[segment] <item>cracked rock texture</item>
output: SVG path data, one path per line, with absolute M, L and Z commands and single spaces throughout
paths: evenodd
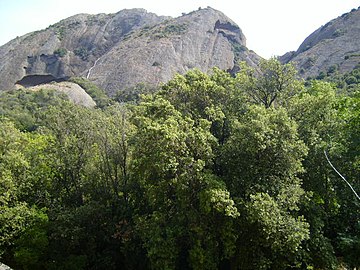
M 96 15 L 80 14 L 63 20 L 43 30 L 34 32 L 15 39 L 0 47 L 0 90 L 10 89 L 26 80 L 28 86 L 39 84 L 38 80 L 43 78 L 43 83 L 47 83 L 49 77 L 53 78 L 58 81 L 73 76 L 81 76 L 86 77 L 105 90 L 110 96 L 123 89 L 134 87 L 140 84 L 155 86 L 172 78 L 175 73 L 184 73 L 190 69 L 197 68 L 205 72 L 214 67 L 235 72 L 237 61 L 246 61 L 249 65 L 255 66 L 261 58 L 246 48 L 246 40 L 240 28 L 221 12 L 208 7 L 194 11 L 176 18 L 158 16 L 143 9 L 123 10 L 115 14 L 100 14 Z

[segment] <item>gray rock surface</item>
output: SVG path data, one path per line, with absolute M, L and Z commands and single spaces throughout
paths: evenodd
M 13 269 L 8 266 L 0 262 L 0 270 L 11 270 Z
M 91 98 L 91 96 L 87 94 L 85 90 L 77 84 L 76 83 L 68 82 L 54 82 L 56 83 L 42 84 L 36 86 L 30 87 L 29 88 L 30 90 L 37 91 L 41 89 L 46 89 L 53 90 L 64 93 L 64 94 L 68 96 L 69 100 L 76 104 L 81 105 L 85 107 L 95 107 L 96 105 L 95 101 Z
M 350 12 L 346 13 L 322 26 L 305 39 L 296 52 L 290 52 L 280 57 L 280 60 L 285 63 L 292 61 L 298 68 L 301 75 L 305 78 L 312 76 L 316 76 L 321 72 L 327 72 L 331 68 L 335 67 L 342 73 L 352 70 L 360 61 L 360 9 L 354 9 Z
M 148 84 L 153 86 L 171 79 L 175 73 L 184 73 L 191 68 L 197 68 L 205 72 L 215 66 L 223 69 L 232 71 L 236 69 L 235 64 L 240 60 L 246 61 L 253 66 L 259 61 L 259 56 L 246 48 L 246 40 L 240 28 L 222 13 L 211 8 L 206 8 L 195 11 L 177 18 L 159 16 L 142 9 L 123 10 L 115 14 L 101 14 L 95 15 L 79 14 L 61 21 L 43 30 L 31 33 L 15 39 L 0 47 L 0 90 L 13 88 L 16 83 L 35 75 L 51 76 L 58 79 L 74 76 L 81 76 L 86 77 L 105 90 L 110 95 L 114 95 L 119 90 L 133 87 L 140 83 Z

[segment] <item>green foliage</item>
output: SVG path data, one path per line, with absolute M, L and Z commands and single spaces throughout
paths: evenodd
M 134 119 L 138 130 L 135 136 L 139 148 L 134 148 L 134 167 L 136 174 L 136 179 L 145 192 L 146 201 L 144 207 L 148 208 L 147 214 L 142 214 L 137 222 L 139 231 L 144 241 L 151 264 L 155 268 L 175 268 L 176 258 L 181 254 L 183 247 L 181 243 L 188 243 L 190 265 L 195 269 L 215 268 L 219 257 L 223 252 L 232 253 L 228 250 L 221 251 L 217 246 L 224 244 L 231 246 L 236 236 L 228 238 L 223 234 L 232 223 L 227 220 L 238 216 L 238 212 L 229 194 L 220 183 L 205 170 L 210 164 L 213 156 L 211 148 L 215 141 L 209 130 L 209 121 L 203 120 L 197 124 L 190 118 L 182 115 L 167 101 L 162 98 L 146 99 L 138 107 L 138 117 Z M 208 227 L 202 220 L 217 222 L 214 215 L 218 216 L 224 221 L 218 220 L 218 228 Z
M 66 27 L 64 25 L 58 24 L 53 28 L 55 28 L 54 31 L 59 40 L 62 41 L 64 39 L 66 32 Z
M 82 107 L 72 104 L 68 102 L 64 102 L 57 107 L 51 107 L 47 110 L 43 121 L 46 126 L 45 132 L 54 138 L 51 142 L 51 147 L 53 150 L 50 157 L 52 166 L 51 170 L 56 175 L 52 183 L 57 192 L 57 199 L 61 201 L 64 205 L 81 205 L 85 198 L 84 194 L 86 186 L 86 174 L 87 166 L 92 156 L 93 147 L 92 146 L 94 139 L 95 125 L 94 121 L 82 121 L 85 119 L 96 117 L 96 113 Z
M 233 43 L 233 48 L 236 54 L 237 53 L 241 53 L 247 51 L 247 47 L 243 45 L 239 45 L 238 43 Z
M 301 162 L 307 151 L 306 147 L 299 138 L 297 132 L 297 126 L 295 122 L 291 120 L 284 109 L 268 109 L 258 106 L 252 106 L 239 122 L 234 123 L 234 132 L 224 146 L 223 150 L 222 159 L 223 166 L 226 171 L 227 179 L 230 190 L 242 198 L 246 198 L 251 194 L 258 192 L 266 192 L 274 196 L 283 188 L 298 182 L 296 175 L 303 171 Z
M 240 71 L 237 75 L 239 82 L 247 95 L 250 102 L 263 105 L 267 108 L 277 103 L 279 105 L 286 105 L 287 100 L 292 96 L 301 91 L 302 86 L 300 81 L 296 77 L 297 72 L 294 66 L 291 64 L 282 65 L 276 58 L 272 58 L 269 60 L 265 60 L 261 61 L 259 67 L 261 76 L 257 76 L 255 70 L 247 66 L 246 63 L 241 63 L 240 67 Z
M 344 98 L 342 102 L 341 113 L 342 118 L 344 119 L 346 124 L 344 128 L 344 132 L 347 139 L 346 138 L 347 151 L 352 161 L 349 160 L 350 164 L 351 171 L 353 172 L 352 176 L 357 177 L 359 173 L 360 155 L 358 154 L 360 149 L 358 143 L 360 138 L 359 137 L 358 130 L 360 122 L 360 92 L 356 92 L 350 97 Z
M 302 177 L 304 189 L 312 192 L 311 200 L 304 205 L 304 215 L 311 224 L 310 239 L 304 245 L 314 254 L 318 254 L 311 258 L 307 263 L 329 269 L 337 269 L 337 263 L 335 254 L 340 254 L 338 247 L 339 241 L 334 239 L 334 236 L 346 229 L 343 225 L 348 222 L 353 223 L 354 213 L 354 205 L 350 206 L 348 201 L 350 194 L 348 188 L 345 187 L 340 179 L 335 175 L 324 157 L 324 150 L 327 150 L 331 157 L 341 156 L 344 161 L 349 154 L 345 154 L 346 150 L 346 120 L 339 109 L 342 105 L 338 103 L 342 100 L 336 96 L 336 90 L 331 84 L 323 82 L 314 82 L 299 96 L 294 98 L 290 107 L 290 113 L 299 124 L 299 132 L 301 137 L 308 147 L 309 151 L 308 156 L 303 163 L 304 164 L 305 172 Z M 338 243 L 332 246 L 330 240 Z M 336 159 L 331 158 L 334 163 Z
M 183 33 L 187 30 L 187 25 L 185 24 L 171 24 L 166 26 L 164 30 L 165 33 L 174 34 L 179 35 Z
M 65 48 L 59 48 L 54 51 L 54 55 L 55 55 L 62 58 L 63 57 L 67 54 L 67 49 Z
M 115 94 L 114 100 L 120 103 L 125 103 L 123 102 L 130 103 L 136 103 L 140 100 L 140 96 L 144 94 L 150 94 L 156 92 L 158 89 L 156 87 L 149 85 L 145 83 L 138 83 L 137 85 L 120 90 Z
M 44 268 L 44 257 L 47 251 L 48 245 L 47 227 L 48 221 L 48 217 L 44 212 L 38 211 L 35 216 L 31 226 L 28 226 L 18 239 L 15 242 L 14 257 L 16 264 L 22 267 L 22 269 L 29 269 Z
M 176 75 L 173 80 L 170 81 L 162 87 L 161 95 L 163 95 L 174 104 L 179 111 L 186 115 L 191 115 L 195 118 L 202 118 L 212 120 L 221 116 L 213 115 L 216 111 L 221 114 L 219 110 L 224 111 L 236 110 L 241 108 L 241 103 L 243 102 L 240 91 L 235 88 L 235 81 L 229 74 L 214 68 L 212 76 L 207 75 L 196 69 L 190 71 L 183 76 L 181 75 Z
M 230 217 L 235 217 L 239 216 L 239 211 L 238 213 L 236 206 L 235 208 L 234 202 L 230 197 L 230 193 L 227 191 L 223 189 L 219 188 L 215 189 L 211 189 L 204 192 L 204 196 L 202 198 L 204 201 L 204 207 L 203 205 L 205 211 L 209 212 L 213 209 L 220 213 L 222 213 Z
M 342 153 L 342 158 L 337 162 L 342 172 L 345 172 L 348 180 L 358 193 L 360 189 L 359 180 L 360 172 L 360 166 L 359 143 L 360 139 L 359 134 L 360 112 L 360 97 L 359 92 L 355 92 L 352 96 L 344 98 L 341 103 L 341 118 L 346 123 L 342 127 L 342 133 L 344 139 L 343 144 L 345 149 Z M 338 189 L 343 191 L 338 193 L 338 199 L 341 200 L 342 210 L 338 215 L 336 220 L 338 231 L 338 235 L 337 242 L 341 253 L 349 268 L 354 267 L 359 267 L 360 263 L 358 256 L 354 255 L 359 252 L 360 245 L 359 236 L 360 229 L 358 219 L 359 221 L 359 202 L 354 199 L 354 194 L 347 188 L 339 182 Z
M 329 67 L 327 72 L 329 73 L 327 74 L 333 74 L 338 70 L 338 66 L 337 65 L 333 65 Z
M 88 58 L 90 54 L 89 50 L 85 47 L 79 47 L 74 50 L 74 53 L 75 55 L 80 57 L 83 61 L 87 61 Z
M 86 93 L 90 95 L 96 103 L 97 108 L 103 108 L 111 104 L 111 102 L 109 98 L 103 90 L 90 81 L 84 78 L 80 77 L 73 77 L 69 80 L 81 86 L 86 92 Z
M 241 45 L 237 42 L 231 39 L 229 40 L 232 46 L 232 49 L 234 53 L 234 63 L 238 63 L 241 62 L 242 56 L 244 52 L 248 51 L 248 49 L 245 45 Z M 238 64 L 237 66 L 236 64 L 236 68 L 239 68 Z
M 188 27 L 186 23 L 180 24 L 174 24 L 166 22 L 167 23 L 165 23 L 161 25 L 157 28 L 152 31 L 152 37 L 156 39 L 159 39 L 168 37 L 176 35 L 181 35 L 187 32 Z
M 322 70 L 316 78 L 316 79 L 334 83 L 339 91 L 340 92 L 346 93 L 350 94 L 358 89 L 358 83 L 360 80 L 360 68 L 358 64 L 352 71 L 346 73 L 342 73 L 338 72 L 337 67 L 337 66 L 330 66 L 327 72 L 323 71 Z M 353 54 L 345 56 L 345 60 L 352 58 L 354 58 L 360 56 L 356 54 Z
M 341 237 L 340 235 L 340 249 L 341 249 L 343 253 L 345 258 L 344 258 L 349 267 L 357 267 L 360 265 L 360 261 L 357 255 L 355 254 L 359 254 L 360 250 L 360 241 L 358 234 L 350 237 L 343 236 Z M 357 228 L 357 232 L 359 232 L 359 228 Z M 359 224 L 356 224 L 357 227 L 359 227 Z
M 38 120 L 39 114 L 43 111 L 49 106 L 57 104 L 62 100 L 67 99 L 65 95 L 55 91 L 42 89 L 38 91 L 32 91 L 26 90 L 20 89 L 22 90 L 15 90 L 2 92 L 0 95 L 0 116 L 8 118 L 13 121 L 16 125 L 16 127 L 22 130 L 32 131 L 37 128 L 38 124 Z
M 215 68 L 210 76 L 203 73 L 196 69 L 189 72 L 183 76 L 177 74 L 173 79 L 163 86 L 159 94 L 163 96 L 168 100 L 184 115 L 188 115 L 195 119 L 205 119 L 211 122 L 211 132 L 219 141 L 222 144 L 229 134 L 229 124 L 232 120 L 234 116 L 240 114 L 245 109 L 244 96 L 240 89 L 237 86 L 237 82 L 230 74 Z
M 289 214 L 287 206 L 283 207 L 280 199 L 276 200 L 265 193 L 258 193 L 250 196 L 250 201 L 247 205 L 248 218 L 251 225 L 250 233 L 255 239 L 257 243 L 249 248 L 247 257 L 255 250 L 256 254 L 263 254 L 254 263 L 258 269 L 283 269 L 293 264 L 294 258 L 299 250 L 302 241 L 309 238 L 309 224 L 306 223 L 303 217 L 295 217 Z
M 347 78 L 346 76 L 345 82 L 349 85 L 356 84 L 357 82 L 357 78 L 354 76 L 348 76 Z
M 236 260 L 235 264 L 241 269 L 245 268 L 268 269 L 282 269 L 297 264 L 296 254 L 301 250 L 301 242 L 308 238 L 309 226 L 305 219 L 297 214 L 304 191 L 301 187 L 301 183 L 298 177 L 303 170 L 302 161 L 307 152 L 307 148 L 298 136 L 296 123 L 288 115 L 284 108 L 266 108 L 257 104 L 249 107 L 247 112 L 233 124 L 232 133 L 222 148 L 221 161 L 222 170 L 226 184 L 238 203 L 242 214 L 239 219 L 240 235 L 241 242 L 237 242 Z
M 46 229 L 47 217 L 45 213 L 35 207 L 30 207 L 31 200 L 26 201 L 24 197 L 26 191 L 33 194 L 34 190 L 32 184 L 26 176 L 29 171 L 33 169 L 32 164 L 33 160 L 29 157 L 27 152 L 29 148 L 33 147 L 30 136 L 17 130 L 12 123 L 3 119 L 0 123 L 0 132 L 1 136 L 0 143 L 1 154 L 0 161 L 0 214 L 0 257 L 14 256 L 14 261 L 19 265 L 24 266 L 24 269 L 33 269 L 42 262 L 39 261 L 42 255 L 46 252 L 47 242 Z M 32 193 L 27 190 L 32 188 Z M 37 246 L 33 246 L 30 241 L 34 244 Z
M 15 269 L 288 269 L 337 269 L 341 263 L 346 268 L 359 267 L 359 203 L 349 188 L 328 165 L 324 155 L 325 149 L 332 161 L 358 192 L 360 171 L 359 139 L 360 108 L 357 70 L 343 76 L 355 82 L 345 91 L 339 96 L 335 84 L 313 81 L 305 85 L 297 79 L 293 67 L 271 59 L 262 62 L 259 73 L 244 64 L 236 77 L 215 68 L 208 75 L 196 69 L 175 77 L 157 91 L 146 89 L 153 94 L 139 95 L 145 88 L 140 86 L 132 91 L 122 91 L 117 97 L 120 103 L 110 102 L 98 88 L 82 78 L 72 78 L 94 97 L 100 108 L 85 108 L 72 104 L 55 92 L 42 90 L 35 92 L 23 90 L 4 92 L 0 95 L 0 259 Z M 323 75 L 341 78 L 335 67 Z
M 32 204 L 36 201 L 40 207 L 42 203 L 43 203 L 46 197 L 46 193 L 41 194 L 40 192 L 42 191 L 46 192 L 48 167 L 47 166 L 45 156 L 43 152 L 46 149 L 48 137 L 41 135 L 31 135 L 23 133 L 16 129 L 12 123 L 5 120 L 1 121 L 1 122 L 1 132 L 3 136 L 1 140 L 1 149 L 2 153 L 1 164 L 4 188 L 3 192 L 3 201 L 6 205 L 13 199 L 23 201 L 26 197 L 26 201 Z M 39 191 L 39 194 L 34 194 L 34 190 Z M 40 169 L 42 174 L 36 172 Z M 31 172 L 29 176 L 26 174 Z
M 334 38 L 339 37 L 345 34 L 347 32 L 343 29 L 336 29 L 333 34 L 333 36 Z

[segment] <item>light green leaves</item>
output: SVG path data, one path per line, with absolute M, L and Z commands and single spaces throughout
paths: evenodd
M 239 216 L 240 215 L 237 209 L 233 200 L 231 199 L 230 194 L 228 191 L 223 189 L 218 188 L 216 189 L 212 189 L 205 191 L 205 193 L 202 199 L 203 201 L 205 211 L 209 212 L 213 209 L 217 212 L 226 216 L 235 218 Z
M 292 64 L 281 64 L 280 61 L 275 58 L 271 58 L 270 60 L 262 60 L 259 66 L 259 70 L 255 70 L 249 67 L 244 63 L 241 63 L 240 67 L 240 71 L 237 77 L 239 84 L 243 89 L 250 102 L 264 106 L 268 108 L 274 105 L 279 105 L 286 106 L 290 97 L 298 93 L 302 88 L 302 83 L 296 78 L 297 72 L 295 68 Z
M 283 254 L 288 253 L 295 253 L 299 248 L 302 241 L 309 238 L 309 224 L 305 222 L 304 217 L 294 217 L 279 205 L 277 201 L 265 193 L 259 193 L 250 196 L 250 203 L 247 208 L 249 216 L 250 222 L 254 224 L 255 227 L 260 235 L 259 237 L 265 246 L 270 246 L 273 252 L 279 252 Z
M 261 191 L 274 195 L 278 193 L 281 188 L 293 183 L 297 183 L 296 175 L 303 171 L 301 162 L 307 151 L 306 147 L 298 137 L 296 123 L 289 118 L 285 110 L 281 108 L 277 109 L 272 108 L 268 109 L 258 106 L 252 106 L 249 110 L 234 126 L 234 131 L 224 147 L 222 159 L 231 191 L 241 197 Z

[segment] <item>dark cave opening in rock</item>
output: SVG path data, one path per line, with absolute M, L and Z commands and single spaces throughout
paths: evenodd
M 51 75 L 52 74 L 49 74 L 45 75 L 29 75 L 25 76 L 20 80 L 15 83 L 24 87 L 30 87 L 42 84 L 53 82 L 60 82 L 65 81 L 69 78 L 65 77 L 61 78 L 57 78 Z

